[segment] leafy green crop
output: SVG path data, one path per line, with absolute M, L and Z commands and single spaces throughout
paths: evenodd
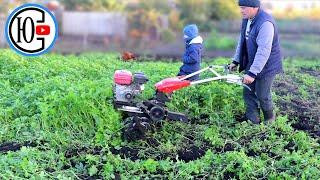
M 133 72 L 144 72 L 150 79 L 142 96 L 147 99 L 153 96 L 155 83 L 167 77 L 175 76 L 181 64 L 177 62 L 160 62 L 142 61 L 126 62 L 120 61 L 117 54 L 90 53 L 77 56 L 47 55 L 35 58 L 28 58 L 17 55 L 8 50 L 0 50 L 0 179 L 119 179 L 201 179 L 312 179 L 319 179 L 320 163 L 319 132 L 319 77 L 320 65 L 318 61 L 285 60 L 286 73 L 277 77 L 273 93 L 278 115 L 276 122 L 269 125 L 256 125 L 246 122 L 239 122 L 238 116 L 244 112 L 241 87 L 221 82 L 213 82 L 183 89 L 174 93 L 172 100 L 168 105 L 169 110 L 185 113 L 190 117 L 190 123 L 164 122 L 147 135 L 145 139 L 134 142 L 123 141 L 121 131 L 123 127 L 122 114 L 112 107 L 112 86 L 114 70 L 127 69 Z M 205 61 L 211 64 L 229 63 L 226 58 Z M 207 73 L 201 77 L 211 76 Z

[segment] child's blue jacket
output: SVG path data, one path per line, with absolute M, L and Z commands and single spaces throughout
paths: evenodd
M 199 70 L 200 70 L 201 57 L 203 45 L 202 47 L 203 38 L 202 40 L 201 36 L 197 36 L 189 42 L 186 43 L 186 50 L 183 56 L 182 55 L 183 64 L 180 69 L 179 76 L 182 75 L 187 75 Z

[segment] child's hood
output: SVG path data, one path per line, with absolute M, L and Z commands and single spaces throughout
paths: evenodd
M 200 36 L 198 36 L 194 38 L 190 41 L 189 45 L 190 44 L 202 44 L 203 42 L 203 38 Z

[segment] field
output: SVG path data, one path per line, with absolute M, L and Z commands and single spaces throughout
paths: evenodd
M 164 122 L 142 140 L 129 142 L 123 139 L 121 131 L 123 127 L 122 114 L 112 107 L 112 84 L 114 71 L 118 69 L 127 69 L 133 72 L 143 71 L 149 78 L 144 94 L 145 98 L 153 97 L 154 84 L 164 78 L 177 75 L 180 62 L 159 61 L 155 62 L 148 61 L 124 62 L 119 60 L 118 54 L 89 53 L 78 56 L 65 56 L 53 54 L 35 58 L 22 57 L 8 50 L 0 50 L 0 179 L 148 179 L 206 179 L 210 178 L 231 179 L 320 179 L 320 119 L 320 60 L 288 59 L 284 60 L 285 74 L 278 76 L 274 84 L 273 95 L 278 115 L 275 123 L 267 125 L 256 125 L 246 122 L 241 122 L 239 117 L 244 112 L 244 105 L 241 96 L 243 88 L 221 82 L 214 82 L 181 90 L 174 93 L 173 100 L 167 105 L 170 110 L 186 113 L 191 119 L 190 123 Z M 217 59 L 208 59 L 201 65 L 229 63 L 227 59 L 219 58 Z

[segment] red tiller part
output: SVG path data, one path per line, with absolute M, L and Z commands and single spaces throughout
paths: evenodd
M 132 73 L 130 71 L 124 70 L 116 70 L 114 74 L 114 81 L 116 84 L 123 85 L 130 85 L 132 82 Z
M 176 90 L 182 89 L 182 88 L 190 86 L 191 82 L 187 80 L 182 80 L 177 77 L 173 77 L 175 78 L 168 78 L 161 81 L 155 84 L 156 89 L 161 92 L 166 93 L 171 93 Z

